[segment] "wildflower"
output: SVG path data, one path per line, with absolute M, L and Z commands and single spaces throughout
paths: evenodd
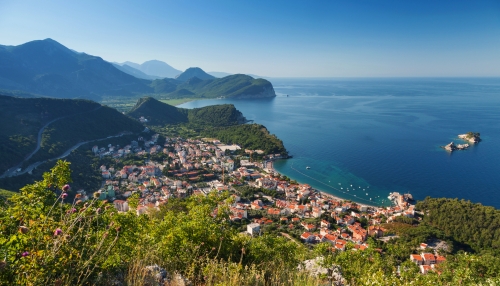
M 117 226 L 119 227 L 116 227 L 116 231 L 119 232 L 121 231 L 121 226 Z
M 66 193 L 62 193 L 61 197 L 63 198 L 61 199 L 64 199 L 69 195 Z
M 77 205 L 81 204 L 83 202 L 80 200 L 78 200 L 74 203 Z
M 26 251 L 22 253 L 22 257 L 25 257 L 29 255 L 30 253 Z
M 94 199 L 95 198 L 99 198 L 100 197 L 100 193 L 96 192 L 94 193 L 93 194 Z
M 78 193 L 78 194 L 75 195 L 75 198 L 81 198 L 82 196 L 82 195 Z
M 25 226 L 20 226 L 19 228 L 19 232 L 22 232 L 20 233 L 26 234 L 29 230 L 29 228 Z
M 57 228 L 54 232 L 54 236 L 58 236 L 58 235 L 62 234 L 62 230 L 59 228 Z
M 70 190 L 70 186 L 71 185 L 67 184 L 65 185 L 64 185 L 62 189 L 64 193 L 65 192 L 66 192 Z
M 101 208 L 97 208 L 96 210 L 96 214 L 100 214 L 101 212 Z
M 70 214 L 74 213 L 78 210 L 76 208 L 73 208 L 69 210 L 65 213 Z

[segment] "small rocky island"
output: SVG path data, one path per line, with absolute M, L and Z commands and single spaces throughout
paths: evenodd
M 469 142 L 473 144 L 478 142 L 481 141 L 480 137 L 480 133 L 473 132 L 469 132 L 465 134 L 459 134 L 458 137 L 459 138 Z M 451 152 L 457 150 L 464 150 L 470 147 L 471 146 L 467 143 L 463 144 L 455 144 L 454 142 L 450 142 L 450 143 L 444 146 L 440 146 L 444 149 Z
M 462 134 L 458 135 L 458 138 L 465 140 L 471 143 L 477 143 L 482 140 L 480 138 L 480 133 L 473 132 L 469 132 L 465 134 Z

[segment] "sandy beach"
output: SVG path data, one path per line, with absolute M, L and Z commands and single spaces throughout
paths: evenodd
M 320 194 L 321 197 L 327 197 L 327 198 L 339 201 L 351 201 L 357 204 L 362 206 L 366 206 L 372 208 L 379 208 L 383 206 L 378 206 L 367 203 L 362 203 L 353 199 L 348 199 L 339 197 L 318 189 L 313 188 L 314 191 Z M 285 176 L 274 169 L 274 166 L 273 161 L 269 161 L 266 167 L 274 172 L 283 176 Z M 301 171 L 295 170 L 298 172 L 306 176 L 308 176 L 307 175 L 300 172 Z M 296 181 L 300 184 L 303 184 L 297 180 Z M 331 186 L 330 187 L 332 188 L 337 190 L 337 189 Z M 294 180 L 296 179 L 293 178 L 289 178 Z

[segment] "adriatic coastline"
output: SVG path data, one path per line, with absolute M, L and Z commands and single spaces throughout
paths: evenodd
M 266 126 L 270 132 L 282 139 L 287 149 L 294 158 L 275 162 L 275 170 L 299 182 L 309 184 L 314 188 L 339 197 L 368 204 L 381 205 L 388 203 L 387 198 L 390 192 L 410 193 L 419 201 L 427 196 L 465 199 L 500 208 L 500 200 L 493 192 L 500 189 L 500 182 L 494 179 L 500 171 L 497 163 L 500 159 L 491 144 L 479 144 L 470 151 L 447 155 L 434 146 L 442 146 L 442 135 L 460 130 L 481 130 L 488 141 L 500 140 L 500 129 L 496 123 L 496 107 L 500 102 L 496 95 L 500 90 L 500 86 L 481 79 L 462 79 L 466 84 L 449 91 L 450 95 L 442 95 L 442 89 L 448 81 L 437 79 L 386 79 L 369 81 L 357 80 L 330 80 L 283 79 L 271 80 L 278 96 L 274 99 L 252 100 L 199 100 L 183 104 L 179 107 L 191 108 L 224 103 L 232 103 L 250 120 Z M 364 192 L 344 194 L 325 185 L 337 186 L 343 187 L 349 185 L 369 189 L 368 196 Z M 479 107 L 468 111 L 468 116 L 464 117 L 460 110 L 473 102 Z M 468 88 L 475 90 L 479 87 L 484 88 L 479 98 L 470 95 Z M 314 180 L 300 174 L 290 168 L 291 164 L 297 169 L 311 176 Z M 429 85 L 425 90 L 420 89 L 423 84 Z M 306 170 L 305 166 L 311 166 L 311 170 Z

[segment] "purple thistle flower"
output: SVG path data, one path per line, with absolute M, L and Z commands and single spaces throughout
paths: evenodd
M 62 234 L 62 230 L 59 228 L 57 228 L 54 232 L 54 236 L 58 236 L 58 235 Z
M 29 255 L 30 253 L 26 251 L 22 253 L 22 257 L 25 257 Z
M 63 191 L 64 192 L 68 192 L 66 191 L 70 190 L 70 186 L 71 185 L 68 184 L 64 185 L 62 189 Z
M 63 198 L 61 199 L 64 199 L 69 195 L 66 193 L 62 193 L 61 197 Z

